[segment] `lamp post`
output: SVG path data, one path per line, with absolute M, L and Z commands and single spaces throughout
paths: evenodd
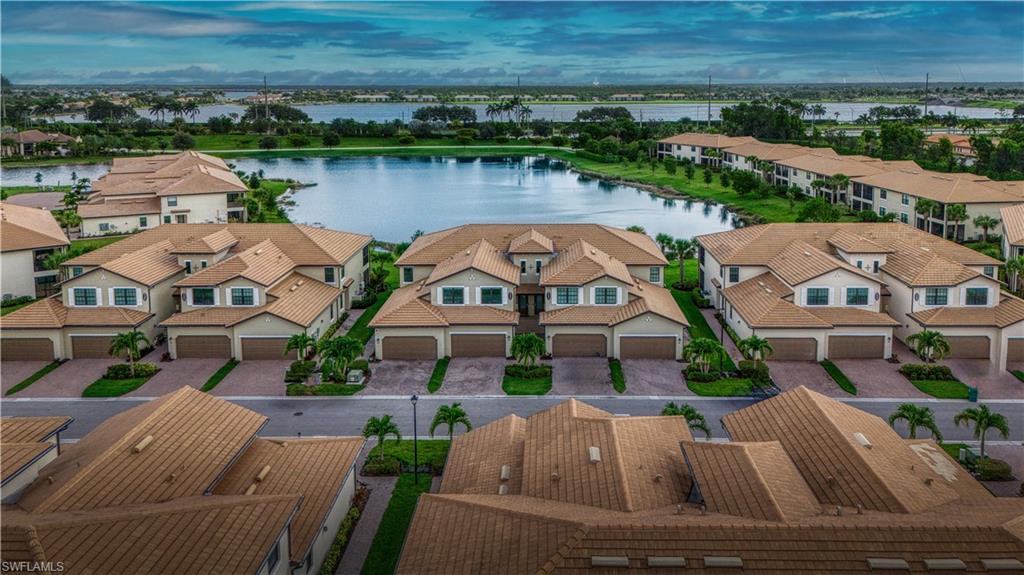
M 722 347 L 726 350 L 725 353 L 728 353 L 725 347 L 724 339 L 725 313 L 725 307 L 723 304 L 722 310 L 722 314 L 720 322 L 720 340 Z M 719 353 L 720 373 L 724 368 L 724 354 Z
M 416 408 L 418 400 L 418 396 L 414 394 L 410 399 L 413 409 L 413 431 L 414 453 L 414 483 L 418 488 L 418 449 L 417 436 L 418 432 L 417 421 L 417 412 Z

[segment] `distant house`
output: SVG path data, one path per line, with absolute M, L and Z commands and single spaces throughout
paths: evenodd
M 612 94 L 609 99 L 612 101 L 641 101 L 645 100 L 645 95 L 641 94 Z
M 70 243 L 50 212 L 43 210 L 0 202 L 0 270 L 0 293 L 5 300 L 23 296 L 39 297 L 50 295 L 58 280 L 58 270 L 47 270 L 43 264 L 44 260 L 52 253 L 64 250 Z
M 486 95 L 479 95 L 481 94 L 473 95 L 460 94 L 453 97 L 455 101 L 486 101 L 490 99 L 490 97 Z
M 942 140 L 949 140 L 952 145 L 954 155 L 961 159 L 965 165 L 973 165 L 976 160 L 976 154 L 970 141 L 970 136 L 963 134 L 955 134 L 939 133 L 930 135 L 925 139 L 925 144 L 930 146 L 939 144 Z M 998 143 L 998 140 L 993 140 L 993 143 Z
M 50 155 L 65 155 L 69 152 L 71 143 L 80 141 L 80 138 L 74 137 L 59 133 L 48 133 L 33 129 L 20 132 L 11 136 L 4 135 L 3 155 L 8 156 L 13 155 L 28 156 L 41 154 Z
M 437 96 L 429 94 L 404 94 L 404 100 L 410 102 L 435 102 L 438 100 Z
M 385 93 L 376 93 L 374 94 L 358 94 L 353 96 L 353 99 L 357 102 L 386 102 L 390 100 L 390 96 Z

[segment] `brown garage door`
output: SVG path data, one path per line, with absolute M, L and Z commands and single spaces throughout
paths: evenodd
M 451 357 L 505 357 L 505 334 L 452 334 L 451 339 Z
M 773 349 L 773 353 L 769 357 L 770 360 L 786 361 L 815 361 L 817 357 L 816 352 L 817 341 L 812 338 L 767 338 Z
M 828 336 L 828 359 L 869 359 L 884 358 L 885 336 Z
M 381 358 L 386 359 L 409 360 L 428 360 L 437 358 L 437 339 L 431 336 L 391 336 L 383 338 Z
M 272 360 L 289 359 L 293 360 L 297 359 L 297 350 L 292 350 L 285 354 L 285 350 L 288 339 L 283 337 L 251 338 L 244 337 L 241 339 L 242 345 L 242 360 Z
M 176 355 L 178 359 L 193 358 L 230 358 L 232 354 L 230 337 L 224 336 L 180 335 L 175 338 Z
M 988 359 L 990 356 L 990 339 L 986 336 L 946 336 L 945 338 L 949 344 L 950 348 L 950 352 L 947 357 L 954 358 L 969 358 Z
M 46 338 L 4 338 L 0 340 L 0 360 L 7 361 L 50 361 L 54 359 L 53 344 L 51 340 Z
M 553 346 L 552 355 L 558 357 L 607 357 L 607 340 L 604 335 L 596 334 L 558 334 L 553 337 Z
M 109 353 L 112 336 L 71 336 L 72 348 L 72 356 L 77 359 L 94 358 L 111 358 Z
M 620 351 L 620 359 L 676 359 L 676 337 L 648 337 L 624 336 L 619 339 Z
M 1014 338 L 1008 339 L 1007 356 L 1007 361 L 1014 362 L 1024 362 L 1024 339 Z

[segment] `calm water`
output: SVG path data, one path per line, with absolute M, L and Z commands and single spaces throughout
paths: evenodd
M 623 227 L 641 225 L 652 235 L 663 232 L 680 238 L 729 229 L 735 226 L 733 215 L 720 205 L 662 199 L 638 188 L 617 185 L 581 176 L 562 162 L 539 157 L 441 158 L 356 157 L 352 158 L 295 158 L 234 160 L 239 169 L 250 172 L 262 169 L 267 177 L 288 178 L 318 185 L 297 190 L 290 216 L 293 221 L 371 234 L 384 241 L 407 240 L 415 230 L 436 230 L 471 222 L 593 222 Z M 44 185 L 69 180 L 73 168 L 80 177 L 96 177 L 106 172 L 106 166 L 62 166 L 36 170 L 31 168 L 7 169 L 0 174 L 5 185 L 31 184 L 37 170 L 44 174 Z

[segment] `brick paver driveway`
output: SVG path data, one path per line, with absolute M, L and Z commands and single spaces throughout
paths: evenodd
M 125 396 L 131 397 L 155 397 L 165 395 L 185 386 L 201 388 L 213 373 L 226 363 L 227 359 L 219 358 L 209 358 L 207 359 L 181 359 L 165 362 L 155 361 L 156 365 L 161 370 L 142 386 Z
M 17 394 L 16 397 L 81 397 L 84 389 L 101 377 L 109 366 L 120 361 L 113 358 L 108 359 L 74 359 L 66 362 Z
M 629 359 L 621 361 L 626 384 L 626 395 L 667 396 L 694 395 L 688 388 L 682 376 L 683 363 L 671 360 L 657 359 Z
M 1024 383 L 1019 380 L 1009 371 L 999 371 L 995 363 L 988 360 L 980 359 L 946 359 L 941 362 L 949 367 L 955 376 L 961 381 L 967 384 L 978 388 L 979 399 L 1019 399 L 1024 398 Z M 1007 370 L 1021 369 L 1022 364 L 1009 364 Z
M 848 359 L 844 360 L 834 360 L 835 365 L 840 368 L 857 388 L 857 397 L 880 398 L 925 398 L 932 397 L 919 390 L 898 372 L 901 364 L 896 364 L 880 359 Z
M 7 390 L 16 385 L 44 367 L 50 362 L 43 361 L 5 361 L 0 363 L 0 392 L 6 394 Z
M 449 364 L 444 382 L 437 395 L 503 395 L 502 384 L 505 364 L 509 363 L 505 358 L 495 357 L 482 357 L 478 358 L 452 358 Z
M 768 364 L 771 377 L 778 387 L 783 391 L 794 389 L 802 385 L 810 389 L 831 397 L 850 397 L 847 393 L 842 390 L 818 363 L 810 361 L 774 361 L 769 360 Z
M 548 393 L 554 395 L 617 395 L 611 384 L 608 362 L 606 358 L 553 358 L 550 362 L 553 368 L 552 390 Z
M 427 385 L 436 362 L 432 360 L 417 360 L 413 361 L 397 360 L 385 360 L 370 365 L 372 376 L 367 386 L 359 395 L 398 395 L 427 394 Z
M 286 388 L 284 381 L 284 374 L 291 362 L 290 360 L 242 360 L 212 391 L 213 395 L 222 396 L 285 396 Z M 218 365 L 223 365 L 223 360 Z

